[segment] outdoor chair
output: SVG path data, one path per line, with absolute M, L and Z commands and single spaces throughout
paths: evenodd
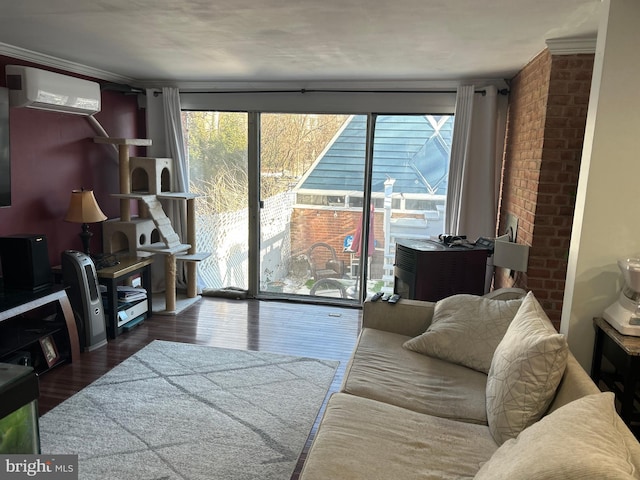
M 321 242 L 317 242 L 310 247 L 307 254 L 309 261 L 312 275 L 315 281 L 322 279 L 329 278 L 342 278 L 345 273 L 345 266 L 344 261 L 337 258 L 335 249 L 327 243 Z

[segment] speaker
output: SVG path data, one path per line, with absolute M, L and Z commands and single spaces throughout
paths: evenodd
M 0 238 L 0 254 L 4 284 L 4 288 L 35 291 L 48 287 L 52 284 L 52 274 L 49 260 L 46 236 L 39 234 L 20 234 Z
M 106 329 L 104 311 L 94 263 L 88 255 L 74 250 L 67 250 L 61 254 L 61 265 L 64 285 L 68 287 L 67 293 L 75 316 L 79 332 L 81 348 L 85 351 L 92 351 L 107 344 Z

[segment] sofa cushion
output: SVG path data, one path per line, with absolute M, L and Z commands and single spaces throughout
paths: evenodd
M 497 443 L 501 444 L 508 439 L 516 437 L 521 431 L 539 419 L 549 407 L 566 366 L 568 348 L 564 335 L 558 334 L 532 293 L 529 291 L 502 340 L 496 349 L 488 376 L 486 391 L 487 418 L 490 429 Z
M 361 333 L 356 349 L 347 368 L 342 387 L 343 391 L 351 394 L 373 399 L 419 412 L 469 422 L 486 424 L 486 408 L 485 403 L 486 375 L 471 369 L 404 349 L 401 345 L 410 337 L 380 330 L 364 328 Z
M 333 394 L 329 401 L 322 421 L 299 477 L 304 480 L 348 479 L 404 479 L 448 479 L 473 478 L 482 464 L 498 449 L 486 426 L 466 423 L 421 414 L 380 402 L 341 393 Z
M 616 412 L 613 392 L 590 395 L 574 401 L 556 410 L 522 432 L 517 437 L 504 443 L 480 470 L 475 478 L 479 480 L 519 479 L 572 480 L 613 478 L 618 479 L 638 478 L 640 462 L 640 445 Z
M 461 294 L 445 298 L 436 303 L 432 323 L 424 333 L 407 341 L 403 346 L 408 349 L 472 368 L 488 374 L 495 349 L 504 336 L 509 325 L 521 305 L 523 299 L 497 300 L 473 295 Z

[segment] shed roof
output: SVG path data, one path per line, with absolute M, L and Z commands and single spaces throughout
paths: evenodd
M 428 115 L 379 115 L 376 120 L 372 183 L 372 192 L 384 192 L 384 181 L 390 178 L 395 179 L 394 193 L 422 193 L 444 195 L 446 191 L 453 125 L 453 115 L 436 116 Z M 364 191 L 364 168 L 366 144 L 366 115 L 354 115 L 347 120 L 345 125 L 298 184 L 297 189 L 325 191 Z

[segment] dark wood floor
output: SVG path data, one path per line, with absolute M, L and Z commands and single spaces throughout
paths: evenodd
M 40 391 L 39 406 L 41 415 L 57 405 L 151 342 L 156 339 L 228 348 L 261 351 L 336 360 L 341 362 L 329 394 L 338 390 L 361 326 L 361 309 L 285 302 L 250 300 L 233 300 L 203 297 L 201 300 L 177 316 L 153 316 L 132 330 L 109 341 L 108 345 L 92 352 L 83 353 L 78 361 L 57 367 L 40 377 Z M 292 478 L 296 478 L 317 427 L 321 411 Z

